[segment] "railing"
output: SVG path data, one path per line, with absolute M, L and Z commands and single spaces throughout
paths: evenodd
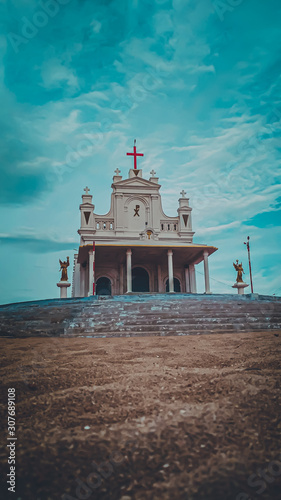
M 96 218 L 95 223 L 96 230 L 114 230 L 114 220 L 107 220 L 101 219 L 97 219 Z
M 160 221 L 160 225 L 161 231 L 174 231 L 174 232 L 178 231 L 178 221 L 174 220 L 176 221 L 168 221 L 170 222 L 164 221 Z

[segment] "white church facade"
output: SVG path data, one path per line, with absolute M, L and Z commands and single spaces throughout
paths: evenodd
M 162 208 L 159 179 L 152 169 L 150 179 L 143 179 L 142 169 L 134 168 L 129 170 L 129 177 L 123 180 L 120 170 L 116 169 L 112 185 L 111 204 L 109 212 L 103 215 L 97 214 L 87 187 L 82 197 L 81 210 L 80 245 L 79 250 L 74 259 L 73 286 L 72 293 L 73 297 L 84 297 L 92 295 L 120 295 L 133 292 L 168 293 L 178 292 L 187 293 L 197 293 L 195 266 L 204 261 L 205 293 L 210 293 L 208 257 L 218 249 L 204 244 L 193 244 L 192 209 L 189 205 L 189 200 L 182 190 L 176 215 L 172 217 L 165 215 Z

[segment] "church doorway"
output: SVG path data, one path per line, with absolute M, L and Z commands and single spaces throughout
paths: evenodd
M 132 271 L 132 291 L 135 292 L 149 292 L 149 276 L 147 272 L 144 268 L 140 267 L 134 267 Z
M 111 295 L 111 282 L 109 278 L 105 277 L 102 277 L 98 279 L 96 283 L 96 295 Z
M 175 278 L 174 279 L 174 292 L 181 292 L 181 287 L 179 279 Z M 167 278 L 166 283 L 166 292 L 169 292 L 169 281 Z

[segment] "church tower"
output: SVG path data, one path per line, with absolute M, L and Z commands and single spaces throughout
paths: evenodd
M 193 243 L 193 233 L 191 214 L 192 210 L 184 190 L 180 193 L 178 213 L 172 218 L 165 214 L 162 207 L 159 179 L 153 169 L 148 180 L 144 178 L 142 170 L 137 165 L 137 157 L 143 155 L 137 152 L 135 143 L 133 153 L 126 153 L 134 158 L 134 167 L 129 170 L 128 177 L 124 179 L 119 168 L 115 170 L 113 178 L 110 211 L 103 215 L 96 213 L 89 187 L 85 188 L 80 207 L 81 215 L 81 225 L 78 231 L 80 238 L 80 247 L 74 263 L 73 296 L 104 295 L 117 295 L 127 293 L 164 293 L 169 292 L 196 293 L 195 265 L 204 260 L 206 293 L 210 293 L 208 264 L 208 257 L 218 248 Z

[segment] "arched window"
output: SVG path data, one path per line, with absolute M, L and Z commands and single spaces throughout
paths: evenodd
M 97 280 L 96 285 L 96 295 L 111 295 L 111 282 L 109 278 L 105 277 L 101 277 Z
M 181 292 L 181 287 L 179 279 L 175 278 L 174 279 L 174 292 L 178 292 L 177 293 Z M 166 292 L 169 292 L 169 279 L 167 279 L 166 282 Z

